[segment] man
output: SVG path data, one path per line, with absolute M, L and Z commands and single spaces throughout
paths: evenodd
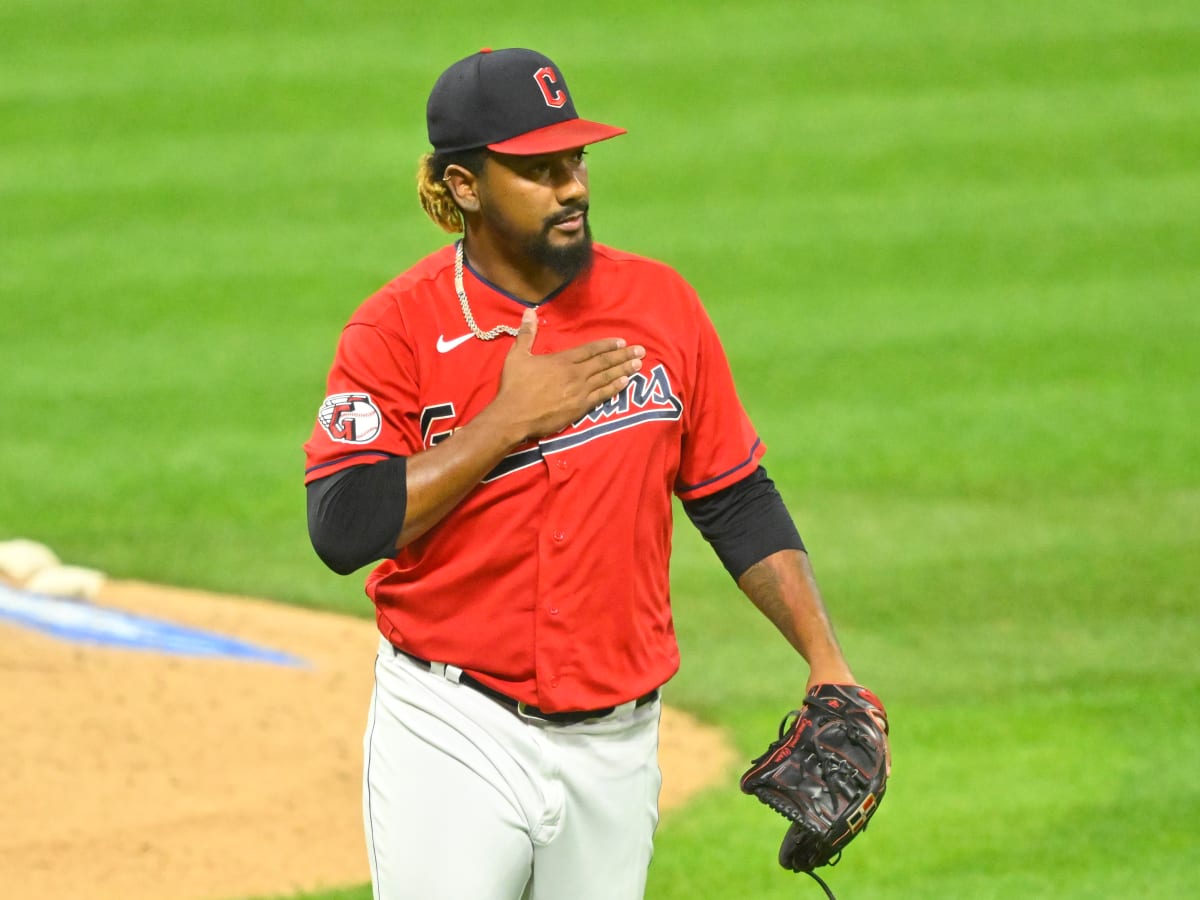
M 364 817 L 376 898 L 518 899 L 641 898 L 657 820 L 659 689 L 679 667 L 669 602 L 668 566 L 673 493 L 742 589 L 809 663 L 808 684 L 854 682 L 828 621 L 799 536 L 760 460 L 766 450 L 741 407 L 719 340 L 694 291 L 668 266 L 592 243 L 585 147 L 625 131 L 579 118 L 562 73 L 551 60 L 530 50 L 477 52 L 443 72 L 428 100 L 427 125 L 434 152 L 423 157 L 418 177 L 420 202 L 436 223 L 464 239 L 427 257 L 365 301 L 344 330 L 306 456 L 310 535 L 321 559 L 342 574 L 382 559 L 365 581 L 382 637 L 364 748 Z

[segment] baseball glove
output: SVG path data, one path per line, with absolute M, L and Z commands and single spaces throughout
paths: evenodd
M 741 778 L 741 788 L 792 821 L 780 847 L 779 862 L 785 869 L 811 874 L 832 898 L 829 888 L 811 870 L 837 862 L 844 847 L 865 828 L 882 800 L 890 772 L 887 717 L 881 701 L 870 691 L 858 685 L 819 684 L 810 689 L 802 709 L 790 712 L 781 722 L 779 737 L 751 766 Z

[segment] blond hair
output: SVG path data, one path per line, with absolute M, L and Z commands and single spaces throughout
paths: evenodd
M 463 232 L 465 227 L 462 213 L 455 201 L 444 179 L 444 174 L 447 163 L 444 159 L 440 159 L 433 153 L 424 153 L 420 159 L 417 174 L 417 182 L 418 196 L 422 207 L 431 220 L 446 232 L 454 234 Z

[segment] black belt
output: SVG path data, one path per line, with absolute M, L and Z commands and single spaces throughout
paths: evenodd
M 602 718 L 616 711 L 616 706 L 593 710 L 557 712 L 545 712 L 533 706 L 516 700 L 481 682 L 465 672 L 461 672 L 457 682 L 465 685 L 483 694 L 521 717 L 535 718 L 552 724 L 565 725 L 577 724 L 592 719 Z M 395 654 L 404 656 L 421 667 L 433 672 L 433 664 L 423 659 L 391 645 Z M 635 700 L 635 709 L 656 701 L 660 695 L 657 688 Z

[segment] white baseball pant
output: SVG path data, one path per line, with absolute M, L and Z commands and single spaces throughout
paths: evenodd
M 364 824 L 375 900 L 639 900 L 643 897 L 657 820 L 661 775 L 657 760 L 660 702 L 566 727 L 523 718 L 471 687 L 429 671 L 381 642 L 364 745 Z

